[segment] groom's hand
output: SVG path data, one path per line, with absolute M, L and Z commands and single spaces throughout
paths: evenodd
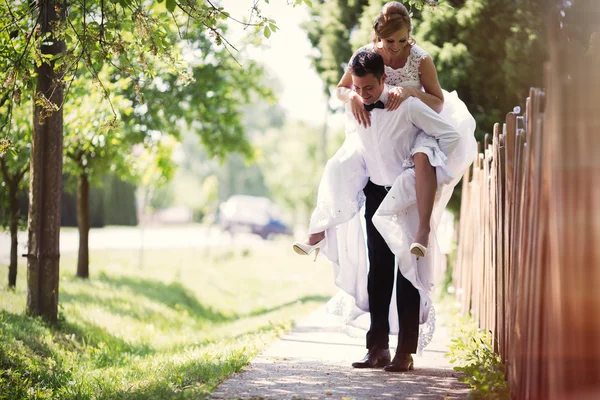
M 388 99 L 386 105 L 386 110 L 391 111 L 396 110 L 404 100 L 411 96 L 410 92 L 408 88 L 398 87 L 392 87 L 389 91 Z
M 357 122 L 365 127 L 365 128 L 371 125 L 370 122 L 370 115 L 368 111 L 364 107 L 364 103 L 360 95 L 355 92 L 353 92 L 350 97 L 351 110 L 353 115 Z

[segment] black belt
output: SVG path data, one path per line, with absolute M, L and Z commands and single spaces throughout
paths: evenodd
M 388 192 L 391 190 L 392 186 L 390 185 L 378 185 L 374 183 L 370 180 L 369 179 L 369 183 L 375 186 L 377 186 L 383 188 Z

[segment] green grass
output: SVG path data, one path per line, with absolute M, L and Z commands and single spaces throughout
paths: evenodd
M 76 254 L 66 254 L 61 257 L 59 324 L 51 327 L 39 319 L 27 317 L 24 313 L 26 299 L 25 264 L 19 265 L 19 280 L 15 291 L 0 288 L 0 399 L 88 399 L 157 399 L 204 398 L 224 379 L 242 368 L 267 344 L 291 327 L 293 318 L 308 312 L 329 298 L 334 292 L 331 269 L 325 261 L 313 263 L 306 257 L 295 256 L 287 242 L 277 242 L 251 249 L 217 248 L 209 249 L 145 250 L 141 267 L 139 251 L 92 251 L 89 281 L 75 278 Z

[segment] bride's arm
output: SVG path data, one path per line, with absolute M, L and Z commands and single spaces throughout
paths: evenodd
M 405 87 L 404 90 L 409 90 L 409 95 L 416 97 L 435 111 L 439 113 L 442 111 L 444 100 L 442 89 L 439 83 L 435 66 L 430 56 L 428 56 L 421 61 L 419 68 L 421 83 L 425 91 L 422 91 L 413 87 Z
M 352 88 L 352 77 L 350 72 L 348 69 L 344 74 L 337 86 L 336 93 L 338 99 L 344 103 L 350 101 L 351 110 L 353 115 L 358 122 L 366 127 L 370 125 L 370 116 L 369 112 L 365 110 L 362 99 Z
M 337 86 L 336 93 L 338 99 L 344 103 L 350 100 L 354 96 L 359 96 L 352 88 L 353 84 L 352 83 L 352 77 L 349 68 L 344 74 L 341 79 Z

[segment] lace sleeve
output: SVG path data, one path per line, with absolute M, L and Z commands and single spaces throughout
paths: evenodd
M 423 60 L 429 56 L 429 54 L 424 50 L 418 46 L 414 45 L 411 50 L 411 53 L 412 57 L 410 57 L 410 61 L 412 69 L 418 74 L 421 74 L 417 71 L 419 71 L 420 64 Z

